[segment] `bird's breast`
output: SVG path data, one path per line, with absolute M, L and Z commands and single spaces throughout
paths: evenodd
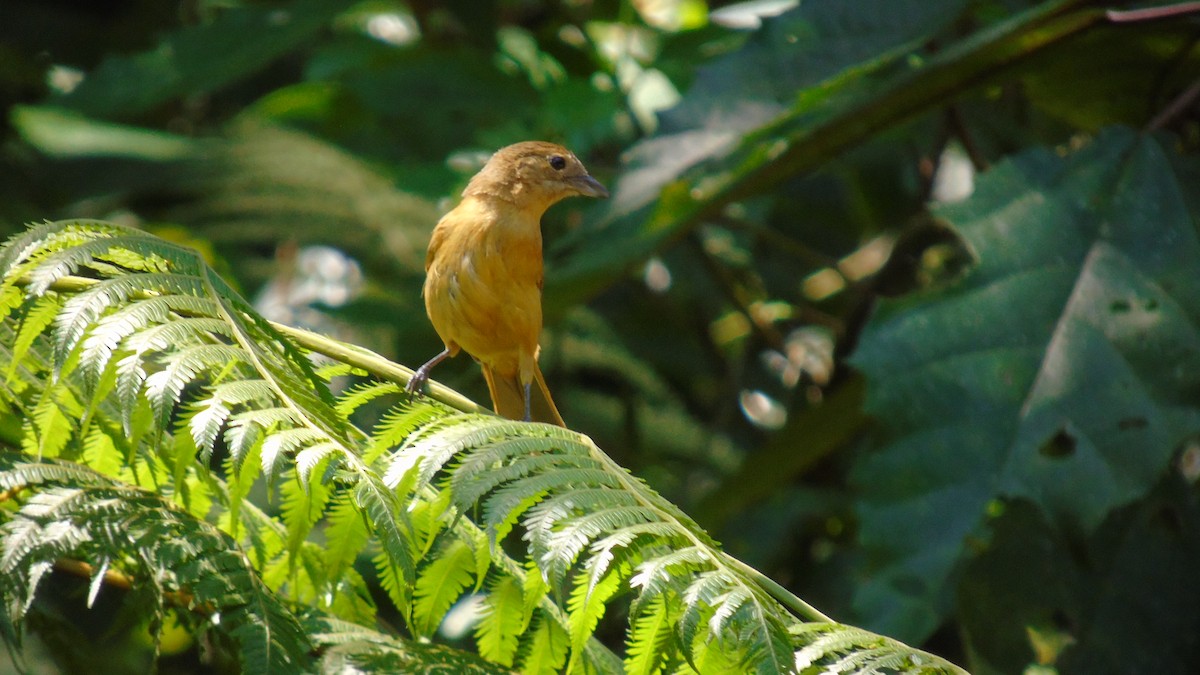
M 435 236 L 436 248 L 431 247 L 424 292 L 427 311 L 436 330 L 445 342 L 457 344 L 477 359 L 487 362 L 509 361 L 522 351 L 536 352 L 541 326 L 542 253 L 539 224 L 494 217 L 494 213 L 478 213 L 478 209 L 468 209 L 466 214 L 456 214 L 457 208 L 440 222 Z

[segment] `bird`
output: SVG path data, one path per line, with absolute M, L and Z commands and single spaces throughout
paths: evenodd
M 446 348 L 415 371 L 406 388 L 411 395 L 424 389 L 433 366 L 464 351 L 480 363 L 496 413 L 509 419 L 541 422 L 566 426 L 552 399 L 538 364 L 542 318 L 543 263 L 541 218 L 550 206 L 567 197 L 608 198 L 609 192 L 566 147 L 545 141 L 526 141 L 500 148 L 468 183 L 457 206 L 441 218 L 433 229 L 425 264 L 426 276 L 422 292 L 428 317 Z

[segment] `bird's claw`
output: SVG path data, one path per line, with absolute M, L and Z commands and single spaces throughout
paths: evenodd
M 429 372 L 423 367 L 416 369 L 405 387 L 405 391 L 410 397 L 415 395 L 424 393 L 429 379 Z

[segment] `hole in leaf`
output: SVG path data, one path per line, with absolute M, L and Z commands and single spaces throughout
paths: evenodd
M 1039 448 L 1039 453 L 1045 457 L 1056 458 L 1064 458 L 1073 454 L 1076 448 L 1076 438 L 1065 429 L 1060 429 Z
M 1118 428 L 1122 430 L 1141 429 L 1149 426 L 1149 421 L 1143 417 L 1127 417 L 1118 421 Z
M 1163 505 L 1157 510 L 1156 519 L 1161 525 L 1173 535 L 1178 536 L 1184 532 L 1184 523 L 1183 518 L 1177 509 L 1169 505 Z
M 1114 313 L 1124 313 L 1130 311 L 1132 307 L 1129 301 L 1122 299 L 1113 301 L 1110 305 L 1110 311 Z
M 1066 611 L 1060 608 L 1054 610 L 1051 616 L 1051 620 L 1056 628 L 1065 631 L 1070 631 L 1074 630 L 1074 623 Z
M 1158 309 L 1159 305 L 1158 301 L 1154 299 L 1150 299 L 1146 301 L 1146 302 L 1144 307 L 1146 311 L 1155 311 Z

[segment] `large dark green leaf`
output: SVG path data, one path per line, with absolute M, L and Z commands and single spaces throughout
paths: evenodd
M 1033 150 L 996 168 L 981 180 L 977 194 L 965 204 L 943 209 L 941 215 L 958 228 L 979 261 L 965 280 L 937 296 L 885 304 L 864 334 L 855 362 L 869 377 L 868 409 L 881 420 L 887 444 L 859 461 L 854 478 L 864 497 L 860 508 L 862 544 L 875 555 L 878 567 L 856 597 L 858 609 L 877 627 L 911 638 L 927 635 L 939 622 L 949 576 L 963 557 L 993 499 L 1018 495 L 1034 502 L 1049 522 L 1067 532 L 1090 532 L 1113 510 L 1142 496 L 1158 480 L 1171 455 L 1187 435 L 1200 430 L 1200 244 L 1177 180 L 1157 140 L 1114 128 L 1066 159 L 1049 150 Z
M 748 46 L 708 66 L 678 110 L 665 114 L 666 132 L 636 144 L 627 152 L 608 212 L 591 228 L 584 228 L 556 248 L 557 267 L 548 277 L 547 302 L 552 305 L 582 298 L 671 240 L 732 202 L 769 191 L 785 179 L 825 163 L 869 135 L 911 117 L 1003 72 L 1005 68 L 1094 24 L 1100 15 L 1092 11 L 1068 11 L 1083 0 L 1055 0 L 999 23 L 930 58 L 917 57 L 900 66 L 896 59 L 953 20 L 964 3 L 954 0 L 897 3 L 880 0 L 866 3 L 807 3 L 772 21 Z
M 246 6 L 224 11 L 211 22 L 182 29 L 167 36 L 155 49 L 130 56 L 110 56 L 73 91 L 59 100 L 61 104 L 97 117 L 126 117 L 140 114 L 176 97 L 209 92 L 255 72 L 310 40 L 336 15 L 352 4 L 347 0 L 297 0 L 289 4 L 266 7 Z
M 971 671 L 977 675 L 1020 672 L 1034 661 L 1054 662 L 1063 674 L 1148 673 L 1182 675 L 1193 673 L 1200 654 L 1200 615 L 1194 610 L 1200 603 L 1200 582 L 1192 572 L 1200 553 L 1200 504 L 1193 489 L 1176 475 L 1169 475 L 1143 500 L 1114 512 L 1093 535 L 1081 540 L 1067 537 L 1049 525 L 1029 502 L 1019 501 L 1004 507 L 986 551 L 966 566 L 959 590 L 960 619 L 974 659 Z

